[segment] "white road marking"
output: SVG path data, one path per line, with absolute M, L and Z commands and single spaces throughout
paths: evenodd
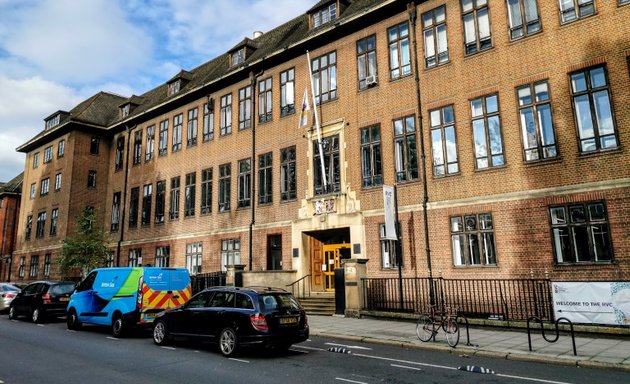
M 42 327 L 46 326 L 42 324 L 37 324 L 37 326 Z
M 240 362 L 245 363 L 250 363 L 250 361 L 238 359 L 233 358 L 229 358 L 229 360 Z
M 311 352 L 298 350 L 292 348 L 288 349 L 293 352 L 295 352 L 304 354 L 308 354 Z
M 572 383 L 556 381 L 540 379 L 526 377 L 502 374 L 495 374 L 495 376 L 499 376 L 509 378 L 519 379 L 522 380 L 538 382 L 544 383 L 555 384 L 570 384 Z
M 372 348 L 365 347 L 359 346 L 349 345 L 334 343 L 324 343 L 327 345 L 344 347 L 349 348 L 367 350 L 372 350 Z
M 391 364 L 392 367 L 396 367 L 400 368 L 413 370 L 422 371 L 422 369 L 420 368 L 406 366 L 395 364 Z
M 293 348 L 301 348 L 311 350 L 321 351 L 325 351 L 327 350 L 319 348 L 313 347 L 309 347 L 301 345 L 294 345 Z
M 334 379 L 346 382 L 361 384 L 368 384 L 365 382 L 363 382 L 351 380 L 337 377 L 337 378 Z
M 119 341 L 119 339 L 111 336 L 109 336 L 105 338 L 112 340 Z
M 176 348 L 172 347 L 165 346 L 161 346 L 161 348 L 169 350 L 176 350 Z

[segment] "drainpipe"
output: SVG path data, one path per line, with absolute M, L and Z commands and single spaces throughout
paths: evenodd
M 256 163 L 255 159 L 256 153 L 255 126 L 256 128 L 256 86 L 257 78 L 263 74 L 265 70 L 262 70 L 258 73 L 250 72 L 252 95 L 252 106 L 251 110 L 252 116 L 251 115 L 252 123 L 252 144 L 251 167 L 251 183 L 250 187 L 251 211 L 251 219 L 249 227 L 249 241 L 248 264 L 249 271 L 252 271 L 253 255 L 253 227 L 255 223 L 255 207 L 256 201 L 255 197 Z
M 435 294 L 433 286 L 429 236 L 429 231 L 427 205 L 429 199 L 428 194 L 428 187 L 426 167 L 425 144 L 424 139 L 423 120 L 420 87 L 420 79 L 418 65 L 418 53 L 416 33 L 416 27 L 417 15 L 415 2 L 411 2 L 406 5 L 412 30 L 411 35 L 414 53 L 413 62 L 414 66 L 417 104 L 418 114 L 418 121 L 420 141 L 422 177 L 423 185 L 423 199 L 422 203 L 423 211 L 423 217 L 425 238 L 427 265 L 429 281 L 430 304 L 435 305 Z
M 129 166 L 129 162 L 130 140 L 131 131 L 137 127 L 135 126 L 130 128 L 125 124 L 125 129 L 127 133 L 126 153 L 125 160 L 125 171 L 124 186 L 122 202 L 122 211 L 119 226 L 120 224 L 120 236 L 117 245 L 117 251 L 116 266 L 119 267 L 120 265 L 121 249 L 121 244 L 124 239 L 125 218 L 126 214 L 127 192 L 128 188 Z

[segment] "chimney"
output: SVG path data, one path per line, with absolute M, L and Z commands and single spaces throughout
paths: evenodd
M 264 34 L 263 33 L 262 31 L 254 31 L 253 36 L 254 39 L 256 39 Z

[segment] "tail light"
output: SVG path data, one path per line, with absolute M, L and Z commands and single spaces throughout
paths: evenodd
M 267 331 L 269 328 L 265 318 L 262 314 L 258 313 L 250 316 L 251 323 L 254 328 L 258 330 L 265 331 Z
M 142 308 L 143 296 L 143 279 L 142 275 L 139 279 L 138 288 L 137 301 L 136 306 L 139 310 L 140 309 Z
M 47 293 L 42 296 L 42 297 L 43 302 L 45 303 L 49 303 L 51 302 L 51 298 L 50 294 Z
M 13 298 L 17 295 L 14 293 L 3 293 L 2 296 L 2 298 Z

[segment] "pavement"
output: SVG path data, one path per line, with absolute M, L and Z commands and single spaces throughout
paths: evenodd
M 543 338 L 540 328 L 531 332 L 531 342 L 532 350 L 529 349 L 527 330 L 508 330 L 499 328 L 479 327 L 469 327 L 469 342 L 467 342 L 466 326 L 460 326 L 460 342 L 454 349 L 447 345 L 444 332 L 439 332 L 434 341 L 422 342 L 416 336 L 414 322 L 365 318 L 352 318 L 335 315 L 331 316 L 309 315 L 310 335 L 328 337 L 358 342 L 381 344 L 420 349 L 437 350 L 462 355 L 501 358 L 512 360 L 533 361 L 572 366 L 624 370 L 630 372 L 630 338 L 622 336 L 607 336 L 584 334 L 575 334 L 576 356 L 573 352 L 573 346 L 570 334 L 561 332 L 556 343 L 549 343 Z M 555 331 L 547 332 L 547 339 L 555 339 Z

